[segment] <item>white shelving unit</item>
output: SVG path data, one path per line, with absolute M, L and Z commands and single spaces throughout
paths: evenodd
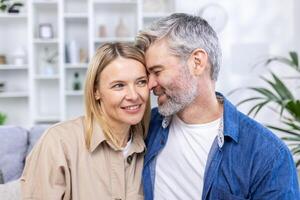
M 25 5 L 24 8 L 24 12 L 18 14 L 6 13 L 0 13 L 0 55 L 5 56 L 6 64 L 1 62 L 0 67 L 0 84 L 5 84 L 4 88 L 5 89 L 1 88 L 0 97 L 0 112 L 4 112 L 8 117 L 8 123 L 25 124 L 29 124 L 31 122 L 28 116 L 29 112 L 29 105 L 30 99 L 29 90 L 29 71 L 28 56 L 24 55 L 23 56 L 24 59 L 22 64 L 16 64 L 15 61 L 17 54 L 19 54 L 20 50 L 24 52 L 28 52 L 28 47 L 29 43 L 28 38 L 28 29 L 29 27 L 28 22 L 27 5 L 26 1 L 22 1 Z
M 88 67 L 88 63 L 98 46 L 104 43 L 120 41 L 125 42 L 133 42 L 138 31 L 153 20 L 171 13 L 174 9 L 174 0 L 164 0 L 168 5 L 158 10 L 146 9 L 150 1 L 142 0 L 24 0 L 25 8 L 20 14 L 8 14 L 0 13 L 0 55 L 6 55 L 7 64 L 0 64 L 0 83 L 5 82 L 5 91 L 0 92 L 0 112 L 4 112 L 8 117 L 7 124 L 24 125 L 28 127 L 38 123 L 53 123 L 75 117 L 84 114 L 83 90 L 86 71 Z M 26 53 L 24 64 L 18 65 L 14 64 L 14 51 L 22 47 Z M 40 29 L 43 24 L 51 25 L 53 36 L 47 39 L 41 38 Z M 74 86 L 74 79 L 78 79 L 81 84 Z

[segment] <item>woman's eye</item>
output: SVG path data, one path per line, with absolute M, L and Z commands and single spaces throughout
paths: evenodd
M 144 79 L 145 80 L 140 80 L 137 82 L 138 86 L 145 86 L 148 82 L 148 80 Z

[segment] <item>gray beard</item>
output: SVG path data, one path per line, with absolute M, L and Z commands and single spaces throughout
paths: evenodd
M 158 110 L 161 115 L 165 116 L 169 116 L 174 114 L 182 110 L 194 100 L 198 94 L 197 91 L 197 80 L 194 80 L 196 79 L 192 77 L 188 77 L 191 79 L 186 79 L 186 84 L 181 88 L 185 88 L 180 91 L 178 91 L 175 93 L 168 95 L 167 94 L 167 99 L 165 103 L 161 105 L 158 106 Z

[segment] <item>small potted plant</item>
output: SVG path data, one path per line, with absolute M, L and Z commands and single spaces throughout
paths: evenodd
M 9 5 L 9 0 L 0 0 L 0 10 L 1 12 L 5 12 Z
M 44 55 L 43 56 L 42 60 L 43 62 L 41 66 L 41 74 L 45 75 L 49 75 L 50 76 L 55 74 L 55 69 L 54 69 L 57 62 L 58 56 L 58 52 L 56 50 L 52 50 L 47 47 L 46 46 L 43 50 Z
M 4 125 L 5 122 L 7 117 L 5 114 L 0 112 L 0 125 Z
M 2 12 L 15 13 L 19 13 L 20 11 L 20 9 L 23 5 L 24 7 L 24 4 L 20 2 L 8 0 L 0 0 L 0 9 Z

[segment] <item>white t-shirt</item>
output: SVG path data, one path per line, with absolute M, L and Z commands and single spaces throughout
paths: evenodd
M 127 158 L 129 152 L 132 142 L 132 135 L 129 141 L 128 141 L 126 145 L 122 150 L 124 158 Z
M 186 124 L 175 115 L 174 114 L 170 127 L 168 139 L 166 145 L 157 157 L 156 166 L 154 192 L 154 199 L 160 200 L 191 199 L 201 199 L 203 187 L 205 167 L 210 149 L 215 138 L 218 135 L 221 119 L 218 119 L 209 123 L 201 124 Z

